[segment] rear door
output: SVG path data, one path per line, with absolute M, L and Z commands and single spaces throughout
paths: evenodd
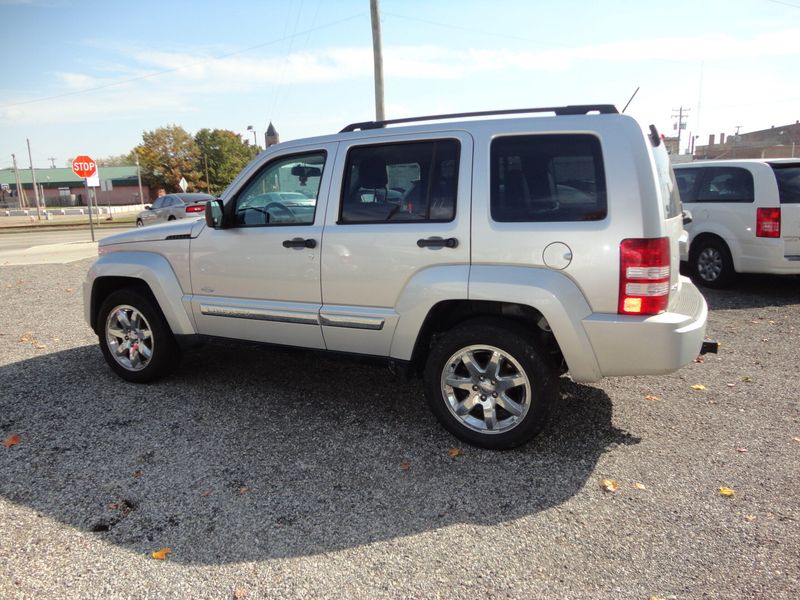
M 784 255 L 788 258 L 800 261 L 800 162 L 789 162 L 785 163 L 774 163 L 770 164 L 775 174 L 780 202 L 781 212 L 781 233 L 784 243 Z
M 680 288 L 680 241 L 684 229 L 683 224 L 681 199 L 678 185 L 676 181 L 669 157 L 663 143 L 653 149 L 656 166 L 661 199 L 663 207 L 666 228 L 666 232 L 670 242 L 670 302 L 674 301 Z
M 466 132 L 450 131 L 433 134 L 392 135 L 340 143 L 324 233 L 322 259 L 322 308 L 320 316 L 326 347 L 330 350 L 385 356 L 389 354 L 393 334 L 399 317 L 395 307 L 409 285 L 418 285 L 415 294 L 424 294 L 424 272 L 441 265 L 470 265 L 470 182 L 473 139 Z M 467 298 L 467 276 L 453 294 Z

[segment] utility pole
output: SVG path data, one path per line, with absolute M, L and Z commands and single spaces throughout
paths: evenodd
M 370 0 L 374 62 L 374 73 L 376 116 L 376 121 L 381 121 L 385 120 L 384 102 L 384 91 L 383 72 L 382 49 L 379 8 L 379 0 Z
M 55 168 L 55 162 L 56 158 L 54 157 L 48 157 L 48 159 L 51 163 L 51 168 Z
M 688 118 L 688 112 L 690 112 L 690 108 L 685 108 L 681 106 L 679 109 L 673 109 L 673 111 L 678 111 L 677 114 L 673 113 L 672 118 L 675 119 L 677 118 L 677 122 L 673 127 L 678 130 L 677 137 L 677 142 L 678 156 L 680 153 L 681 131 L 686 128 L 686 123 L 685 119 Z
M 203 158 L 204 156 L 205 173 L 206 177 L 207 189 L 207 193 L 211 194 L 210 188 L 209 175 L 207 159 L 207 156 L 204 152 Z
M 32 157 L 30 143 L 29 139 L 26 139 L 29 157 L 31 176 L 32 174 L 32 184 L 34 189 L 37 215 L 38 220 L 41 220 L 40 199 L 39 195 L 39 191 L 36 179 L 35 172 L 32 161 Z
M 21 209 L 28 206 L 24 199 L 25 198 L 18 170 L 15 154 L 11 153 L 12 159 L 15 176 L 17 198 Z
M 137 175 L 139 191 L 139 199 L 142 206 L 144 206 L 143 191 L 141 177 L 141 173 L 139 160 L 138 153 L 136 156 Z

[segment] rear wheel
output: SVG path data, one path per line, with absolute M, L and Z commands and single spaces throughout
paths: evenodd
M 707 238 L 692 243 L 690 263 L 695 280 L 702 285 L 711 288 L 720 288 L 729 285 L 735 278 L 735 272 L 731 255 L 727 246 L 723 241 L 712 238 Z
M 110 294 L 103 303 L 98 314 L 98 336 L 103 355 L 110 367 L 122 378 L 137 383 L 149 382 L 165 375 L 176 367 L 180 357 L 180 353 L 171 331 L 163 316 L 150 298 L 134 289 L 121 289 Z
M 136 222 L 136 227 L 142 227 L 143 225 L 143 221 L 141 219 L 137 219 Z
M 457 437 L 470 444 L 491 449 L 508 449 L 527 442 L 541 430 L 545 423 L 548 412 L 557 395 L 558 379 L 555 367 L 541 350 L 533 338 L 516 333 L 513 325 L 500 320 L 481 320 L 467 321 L 439 338 L 431 350 L 425 372 L 425 392 L 430 407 L 443 426 Z

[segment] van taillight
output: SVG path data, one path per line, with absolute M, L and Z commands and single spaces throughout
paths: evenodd
M 195 213 L 204 212 L 205 208 L 206 207 L 202 204 L 194 204 L 190 205 L 187 205 L 185 209 L 186 214 L 187 213 Z
M 618 314 L 655 315 L 666 311 L 669 299 L 670 279 L 670 247 L 668 237 L 644 239 L 624 239 L 620 245 L 620 280 Z
M 757 208 L 756 223 L 756 237 L 776 238 L 780 237 L 781 223 L 781 210 L 778 206 L 777 208 Z

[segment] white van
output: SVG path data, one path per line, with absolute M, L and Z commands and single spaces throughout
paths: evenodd
M 675 165 L 674 170 L 684 208 L 691 213 L 692 221 L 685 226 L 689 234 L 688 251 L 680 259 L 688 262 L 695 280 L 706 287 L 722 287 L 731 283 L 738 273 L 800 274 L 800 159 L 776 159 L 772 160 L 715 160 Z

